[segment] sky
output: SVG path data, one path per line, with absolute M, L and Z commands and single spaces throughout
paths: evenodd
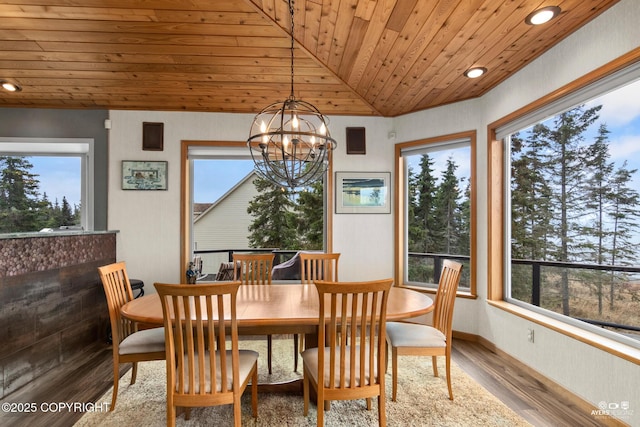
M 51 203 L 55 203 L 56 199 L 61 206 L 62 198 L 65 197 L 71 206 L 80 205 L 81 191 L 80 177 L 81 171 L 81 162 L 79 157 L 69 157 L 47 156 L 45 157 L 30 157 L 29 159 L 33 166 L 31 172 L 38 175 L 37 179 L 40 181 L 40 195 L 47 194 L 47 197 Z
M 640 80 L 586 104 L 587 108 L 596 103 L 603 103 L 604 107 L 600 112 L 600 118 L 596 124 L 604 122 L 610 131 L 610 147 L 611 159 L 617 166 L 621 166 L 624 160 L 628 160 L 628 169 L 640 168 L 640 100 Z M 41 186 L 41 193 L 46 192 L 49 200 L 53 202 L 57 199 L 60 204 L 64 195 L 72 206 L 80 203 L 80 162 L 78 158 L 41 157 L 30 159 L 34 167 L 31 172 L 38 174 Z M 196 160 L 194 174 L 194 201 L 198 203 L 210 203 L 215 201 L 252 170 L 252 160 L 236 160 L 212 161 Z M 461 166 L 457 172 L 461 175 L 467 174 L 468 162 L 457 162 Z M 439 175 L 447 156 L 436 164 L 436 177 Z M 636 173 L 636 189 L 640 192 L 640 173 Z

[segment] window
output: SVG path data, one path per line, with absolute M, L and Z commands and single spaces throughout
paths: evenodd
M 503 225 L 504 287 L 501 292 L 505 301 L 609 338 L 640 347 L 640 260 L 637 254 L 640 246 L 640 167 L 633 152 L 639 149 L 637 141 L 640 137 L 640 104 L 637 100 L 640 93 L 640 64 L 635 64 L 605 78 L 593 79 L 594 83 L 576 90 L 518 118 L 495 127 L 496 139 L 492 145 L 492 161 L 494 165 L 503 157 L 503 196 L 490 198 L 494 207 L 504 200 Z M 489 238 L 496 250 L 489 250 L 496 256 L 500 253 L 494 232 Z M 493 289 L 489 295 L 495 299 L 500 293 Z M 501 138 L 503 155 L 498 153 Z M 493 227 L 498 225 L 492 217 Z
M 397 219 L 398 250 L 397 269 L 400 284 L 425 289 L 436 289 L 439 278 L 441 261 L 445 259 L 455 260 L 465 265 L 459 288 L 461 293 L 475 295 L 474 240 L 475 179 L 474 174 L 475 131 L 398 144 L 396 148 L 397 180 L 399 197 Z
M 93 163 L 89 161 L 93 156 L 93 139 L 64 138 L 0 138 L 0 156 L 13 159 L 17 168 L 26 173 L 33 174 L 36 181 L 28 196 L 31 201 L 27 210 L 31 212 L 40 211 L 30 220 L 21 214 L 21 220 L 16 222 L 12 232 L 56 231 L 74 229 L 93 230 L 93 193 L 87 189 L 93 188 Z M 74 218 L 68 218 L 70 214 Z
M 304 192 L 292 195 L 259 181 L 259 177 L 253 171 L 253 162 L 245 142 L 183 141 L 183 162 L 185 166 L 182 187 L 184 193 L 183 224 L 184 236 L 188 236 L 183 249 L 185 267 L 196 255 L 202 264 L 201 276 L 215 275 L 223 262 L 229 262 L 230 251 L 254 248 L 276 248 L 283 251 L 277 254 L 276 263 L 282 262 L 299 250 L 315 250 L 327 248 L 326 211 L 322 206 L 327 200 L 321 183 Z M 267 232 L 262 233 L 251 227 L 258 221 Z M 250 213 L 247 209 L 252 206 L 256 209 Z

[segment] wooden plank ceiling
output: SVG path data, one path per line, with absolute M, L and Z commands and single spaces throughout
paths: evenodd
M 290 20 L 286 0 L 0 0 L 0 78 L 21 84 L 22 92 L 0 92 L 0 107 L 161 110 L 256 113 L 268 104 L 288 98 L 291 89 Z M 294 96 L 312 103 L 327 115 L 367 115 L 391 117 L 480 96 L 618 1 L 608 0 L 295 0 Z M 563 14 L 550 23 L 537 27 L 524 24 L 525 17 L 538 7 L 560 5 Z M 489 73 L 474 80 L 462 75 L 471 66 L 485 66 Z

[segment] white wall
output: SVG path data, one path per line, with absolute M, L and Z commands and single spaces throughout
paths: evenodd
M 376 279 L 393 277 L 394 233 L 393 208 L 391 214 L 333 214 L 333 251 L 341 253 L 340 262 L 340 280 L 351 281 Z M 389 138 L 393 123 L 392 119 L 353 117 L 331 117 L 331 135 L 338 140 L 338 149 L 334 157 L 333 172 L 392 172 L 393 181 L 394 140 Z M 366 155 L 347 155 L 345 148 L 346 127 L 366 127 Z
M 623 0 L 594 21 L 481 98 L 391 119 L 359 117 L 331 117 L 330 129 L 338 144 L 333 166 L 334 171 L 393 171 L 394 143 L 469 130 L 477 129 L 478 224 L 487 224 L 487 150 L 486 133 L 488 124 L 640 46 L 640 1 Z M 127 261 L 131 276 L 142 279 L 150 285 L 155 281 L 179 281 L 179 144 L 182 139 L 223 140 L 245 140 L 253 115 L 111 111 L 112 129 L 110 134 L 109 229 L 118 229 L 118 258 Z M 454 329 L 482 336 L 500 348 L 591 403 L 628 401 L 635 415 L 624 422 L 640 426 L 640 370 L 638 366 L 548 329 L 535 325 L 536 344 L 527 343 L 526 330 L 533 325 L 528 321 L 486 305 L 487 284 L 486 229 L 478 226 L 478 300 L 457 300 Z M 341 252 L 341 280 L 350 280 L 393 276 L 393 214 L 333 215 L 334 251 Z M 120 189 L 120 160 L 169 160 L 169 189 L 164 192 L 125 192 Z M 141 152 L 141 130 L 143 121 L 165 122 L 165 148 L 163 152 Z M 346 155 L 344 145 L 346 126 L 366 126 L 367 155 Z M 395 138 L 388 138 L 391 131 L 395 131 Z

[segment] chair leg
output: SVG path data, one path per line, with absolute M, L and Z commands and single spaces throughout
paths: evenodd
M 450 355 L 446 355 L 446 373 L 449 396 L 449 400 L 453 400 L 452 386 L 450 370 Z
M 234 427 L 241 427 L 241 402 L 240 397 L 242 396 L 238 393 L 234 393 L 233 406 Z
M 309 399 L 309 380 L 308 375 L 306 371 L 304 371 L 303 374 L 303 400 L 304 404 L 303 409 L 303 415 L 306 416 L 308 415 Z
M 386 425 L 386 414 L 385 399 L 382 393 L 378 396 L 378 410 L 379 426 L 381 427 L 385 427 Z
M 366 402 L 367 410 L 369 410 L 370 411 L 372 407 L 372 399 L 370 398 L 366 398 Z
M 397 394 L 397 387 L 398 367 L 398 359 L 397 348 L 393 347 L 392 348 L 392 401 L 396 402 Z
M 168 399 L 167 402 L 167 427 L 175 427 L 176 423 L 176 409 L 172 402 L 173 401 Z
M 252 400 L 252 414 L 254 418 L 257 418 L 258 412 L 257 413 L 258 407 L 257 409 L 258 403 L 258 380 L 257 361 L 253 371 L 251 388 Z
M 111 405 L 110 407 L 110 411 L 113 411 L 115 409 L 118 390 L 119 378 L 119 364 L 114 360 L 113 366 L 114 382 Z
M 439 376 L 437 366 L 437 356 L 432 356 L 432 364 L 433 368 L 434 376 L 437 377 Z
M 132 371 L 131 380 L 130 384 L 135 384 L 137 376 L 137 369 L 138 365 L 137 362 L 133 362 L 132 365 Z
M 270 376 L 272 373 L 272 335 L 268 335 L 267 338 L 268 344 L 268 372 Z
M 324 419 L 325 403 L 322 390 L 319 383 L 317 391 L 317 426 L 320 427 L 324 427 Z
M 294 372 L 297 372 L 298 366 L 298 348 L 299 336 L 298 334 L 294 334 L 293 338 L 294 342 Z

